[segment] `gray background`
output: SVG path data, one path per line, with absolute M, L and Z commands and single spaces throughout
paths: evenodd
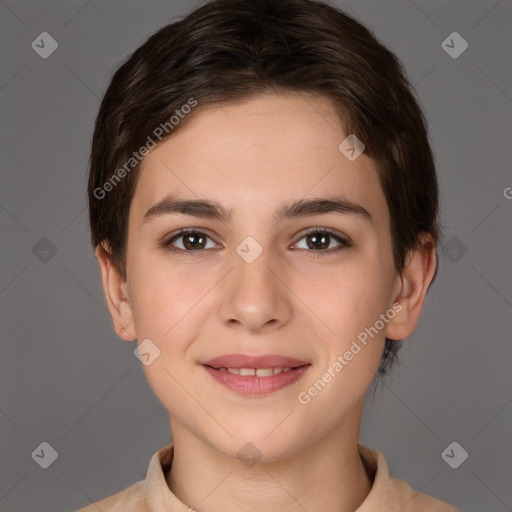
M 0 509 L 4 512 L 71 511 L 119 491 L 144 477 L 152 453 L 171 441 L 166 411 L 154 395 L 133 352 L 136 344 L 123 342 L 114 334 L 103 296 L 98 266 L 89 243 L 85 199 L 86 167 L 94 118 L 114 67 L 157 29 L 200 4 L 195 1 L 7 0 L 0 3 L 1 62 L 0 95 L 1 143 L 0 232 L 0 322 L 1 334 L 0 381 Z M 392 475 L 406 480 L 416 489 L 436 496 L 468 512 L 504 512 L 512 508 L 511 268 L 511 208 L 511 154 L 512 88 L 511 1 L 374 0 L 335 3 L 365 23 L 402 60 L 426 112 L 442 189 L 442 209 L 446 237 L 437 280 L 430 291 L 420 325 L 401 352 L 401 366 L 366 406 L 360 442 L 384 452 Z M 60 46 L 48 59 L 42 59 L 30 46 L 43 30 L 49 32 Z M 470 46 L 459 58 L 453 60 L 440 45 L 451 32 L 458 31 Z M 440 455 L 453 440 L 459 443 L 470 455 L 458 469 L 452 469 Z M 43 470 L 30 455 L 44 441 L 58 452 L 57 461 Z

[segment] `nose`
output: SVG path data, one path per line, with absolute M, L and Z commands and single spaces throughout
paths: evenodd
M 249 263 L 237 254 L 234 255 L 233 267 L 226 278 L 222 295 L 223 299 L 219 311 L 222 321 L 230 327 L 254 333 L 276 329 L 280 328 L 289 323 L 292 316 L 291 292 L 286 285 L 286 273 L 277 264 L 270 251 L 265 250 L 253 261 Z

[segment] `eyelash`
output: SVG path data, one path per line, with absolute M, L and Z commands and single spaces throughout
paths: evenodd
M 299 233 L 299 237 L 296 244 L 308 235 L 314 235 L 320 233 L 324 233 L 328 234 L 341 244 L 341 245 L 333 249 L 314 250 L 304 249 L 300 249 L 312 254 L 307 255 L 314 258 L 319 256 L 332 253 L 351 246 L 352 245 L 349 241 L 338 234 L 330 228 L 317 227 Z M 185 250 L 174 247 L 171 243 L 183 236 L 191 233 L 204 235 L 211 239 L 207 234 L 198 229 L 190 228 L 184 228 L 170 238 L 163 242 L 163 246 L 172 253 L 184 254 L 188 256 L 196 256 L 199 254 L 193 254 L 203 252 L 207 249 L 189 250 Z

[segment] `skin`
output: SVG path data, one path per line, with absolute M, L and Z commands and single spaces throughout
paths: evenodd
M 329 100 L 302 94 L 270 94 L 199 110 L 182 129 L 152 150 L 144 160 L 129 214 L 126 281 L 116 270 L 104 250 L 96 248 L 106 297 L 117 334 L 126 341 L 151 339 L 162 353 L 151 365 L 142 367 L 155 393 L 169 412 L 175 455 L 166 483 L 181 501 L 201 512 L 234 511 L 353 511 L 364 501 L 372 485 L 357 450 L 364 397 L 377 371 L 386 335 L 392 339 L 406 339 L 416 327 L 436 265 L 435 250 L 425 244 L 409 255 L 407 266 L 400 275 L 394 269 L 387 203 L 380 186 L 374 161 L 364 153 L 351 162 L 337 148 L 346 135 Z M 236 394 L 215 381 L 198 362 L 233 352 L 257 355 L 268 353 L 286 355 L 312 363 L 303 379 L 270 395 L 251 397 Z M 398 301 L 403 308 L 306 406 L 298 402 L 298 393 L 306 391 L 350 346 L 352 341 Z M 373 223 L 355 214 L 328 213 L 274 221 L 272 215 L 281 204 L 300 199 L 331 197 L 335 191 L 370 212 Z M 209 198 L 232 210 L 231 222 L 169 214 L 143 222 L 147 210 L 171 193 L 182 199 Z M 162 244 L 181 228 L 195 228 L 210 237 L 194 254 L 172 253 Z M 325 226 L 350 239 L 352 245 L 346 248 L 330 236 L 327 249 L 313 250 L 302 230 Z M 263 253 L 250 265 L 236 253 L 236 247 L 249 235 L 261 245 Z M 237 457 L 238 451 L 249 441 L 263 454 L 257 463 L 247 468 Z M 183 237 L 174 240 L 174 247 L 186 251 Z

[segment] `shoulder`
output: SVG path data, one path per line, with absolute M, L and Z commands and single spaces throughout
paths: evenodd
M 165 474 L 171 466 L 174 452 L 172 443 L 161 448 L 154 453 L 151 458 L 145 479 L 139 481 L 133 484 L 129 487 L 113 495 L 103 499 L 77 511 L 78 512 L 146 512 L 148 503 L 161 500 L 165 492 L 170 493 L 165 480 Z
M 359 444 L 359 452 L 370 477 L 373 481 L 372 487 L 369 494 L 357 512 L 459 512 L 455 507 L 432 496 L 416 491 L 406 481 L 390 476 L 385 458 L 381 452 Z
M 115 494 L 105 498 L 86 507 L 78 510 L 77 512 L 98 512 L 99 509 L 103 512 L 145 512 L 144 484 L 144 480 L 142 480 Z
M 390 483 L 399 510 L 403 512 L 460 512 L 455 507 L 434 497 L 415 490 L 405 481 L 394 477 L 389 477 Z

